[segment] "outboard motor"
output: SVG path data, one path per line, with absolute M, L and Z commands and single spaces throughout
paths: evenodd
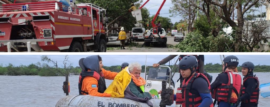
M 161 98 L 160 107 L 166 107 L 166 105 L 172 105 L 174 102 L 174 90 L 170 87 L 169 86 L 166 90 L 166 83 L 167 85 L 166 81 L 162 81 L 162 87 Z

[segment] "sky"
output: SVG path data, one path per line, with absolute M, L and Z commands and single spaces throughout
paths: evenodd
M 150 13 L 150 16 L 155 15 L 161 5 L 163 1 L 164 0 L 150 0 L 144 7 L 148 9 Z M 167 17 L 168 17 L 172 14 L 169 14 L 169 10 L 171 6 L 172 7 L 173 5 L 171 1 L 172 0 L 166 0 L 166 1 L 161 11 L 160 12 L 160 16 Z M 254 12 L 255 15 L 259 13 L 266 12 L 266 7 L 264 6 L 261 7 L 256 9 L 257 11 Z M 178 22 L 182 19 L 184 19 L 180 16 L 175 16 L 177 17 L 170 17 L 173 24 L 176 22 Z M 143 3 L 142 1 L 141 5 L 146 1 L 148 0 L 143 0 Z M 236 11 L 235 12 L 236 14 Z
M 145 65 L 145 61 L 147 66 L 152 66 L 153 64 L 158 62 L 164 58 L 168 56 L 169 55 L 155 55 L 151 54 L 153 55 L 101 55 L 103 62 L 104 66 L 120 65 L 124 62 L 133 63 L 133 62 L 137 62 L 141 64 L 141 65 Z M 6 66 L 10 63 L 14 65 L 15 66 L 24 65 L 28 65 L 34 63 L 41 62 L 41 56 L 43 55 L 0 55 L 0 66 Z M 236 55 L 239 59 L 239 64 L 241 64 L 247 61 L 251 61 L 256 65 L 260 64 L 261 65 L 270 65 L 269 60 L 270 59 L 270 55 Z M 74 67 L 78 66 L 78 62 L 80 58 L 84 58 L 91 55 L 68 55 L 69 57 L 69 63 Z M 205 55 L 205 64 L 210 63 L 220 63 L 221 65 L 221 60 L 220 55 Z M 65 55 L 46 55 L 50 58 L 58 62 L 59 67 L 63 66 L 63 61 L 65 57 Z M 172 65 L 175 63 L 176 59 L 175 57 L 170 63 Z M 227 56 L 229 55 L 224 55 Z M 146 59 L 147 56 L 147 61 Z

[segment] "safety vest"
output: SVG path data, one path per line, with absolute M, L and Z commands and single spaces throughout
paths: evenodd
M 100 93 L 104 93 L 104 92 L 106 89 L 106 85 L 105 80 L 102 74 L 103 73 L 99 73 L 95 71 L 89 71 L 91 72 L 87 71 L 88 72 L 84 71 L 81 73 L 80 72 L 79 81 L 78 87 L 79 91 L 79 94 L 82 95 L 88 94 L 89 93 L 81 90 L 83 80 L 86 76 L 95 77 L 93 78 L 97 79 L 98 83 L 98 92 Z
M 177 89 L 176 98 L 176 107 L 197 107 L 201 104 L 202 100 L 201 96 L 199 94 L 195 94 L 190 92 L 192 90 L 190 90 L 192 86 L 192 84 L 196 78 L 201 77 L 205 79 L 208 83 L 208 87 L 210 91 L 211 88 L 210 83 L 205 75 L 201 73 L 195 73 L 194 75 L 187 80 L 185 78 L 184 81 L 182 83 L 182 87 Z M 213 107 L 213 104 L 211 104 L 210 107 Z
M 240 97 L 240 93 L 242 81 L 241 76 L 238 74 L 233 74 L 235 73 L 228 71 L 223 72 L 226 73 L 227 73 L 228 77 L 228 83 L 226 84 L 222 83 L 218 88 L 214 89 L 213 99 L 214 97 L 215 99 L 216 100 L 220 102 L 221 101 L 229 103 L 236 103 L 239 97 Z
M 242 101 L 242 103 L 258 103 L 259 95 L 259 81 L 257 77 L 255 76 L 249 76 L 245 78 L 244 79 L 243 83 L 245 83 L 246 80 L 250 78 L 254 78 L 257 82 L 258 84 L 256 88 L 252 93 L 252 95 L 251 95 L 249 100 Z M 246 94 L 245 93 L 245 89 L 246 89 L 243 85 L 241 92 L 242 95 Z
M 143 84 L 141 87 L 140 85 L 140 89 L 143 91 L 141 92 L 145 92 L 145 89 Z

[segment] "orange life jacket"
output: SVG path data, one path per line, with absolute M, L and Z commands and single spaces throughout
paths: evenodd
M 190 92 L 191 86 L 192 88 L 192 84 L 196 78 L 201 77 L 205 79 L 208 83 L 208 87 L 210 91 L 211 85 L 210 87 L 210 83 L 205 75 L 201 73 L 195 73 L 193 76 L 188 79 L 189 80 L 184 79 L 182 83 L 182 87 L 177 89 L 176 98 L 176 107 L 180 107 L 181 104 L 183 105 L 181 107 L 197 107 L 201 104 L 202 100 L 201 96 L 199 94 L 197 95 Z M 210 107 L 213 107 L 213 104 L 211 104 Z
M 252 92 L 252 95 L 251 95 L 249 100 L 242 101 L 242 103 L 250 103 L 248 102 L 253 103 L 258 103 L 259 95 L 259 86 L 258 84 L 255 90 L 255 91 Z M 259 81 L 257 77 L 255 76 L 249 76 L 245 78 L 244 79 L 243 84 L 244 84 L 246 80 L 250 78 L 254 78 L 257 82 L 259 85 Z M 241 92 L 242 95 L 245 94 L 245 89 L 246 89 L 243 85 Z
M 216 99 L 216 100 L 220 102 L 221 101 L 223 101 L 229 103 L 236 103 L 239 97 L 240 97 L 240 93 L 242 81 L 241 76 L 238 74 L 234 74 L 234 73 L 230 71 L 226 71 L 223 73 L 227 73 L 228 77 L 228 83 L 226 84 L 222 83 L 221 86 L 220 86 L 216 89 L 214 89 L 214 93 L 212 97 Z
M 90 76 L 95 78 L 96 80 L 97 78 L 98 84 L 98 92 L 103 93 L 106 89 L 105 79 L 103 77 L 102 73 L 99 73 L 95 71 L 82 71 L 84 72 L 80 73 L 79 79 L 78 90 L 79 88 L 79 93 L 80 95 L 87 94 L 89 93 L 81 90 L 83 80 L 86 76 Z

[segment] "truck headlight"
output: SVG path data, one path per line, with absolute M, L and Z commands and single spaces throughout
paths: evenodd
M 44 34 L 44 38 L 48 38 L 52 37 L 52 30 L 50 29 L 43 29 Z

